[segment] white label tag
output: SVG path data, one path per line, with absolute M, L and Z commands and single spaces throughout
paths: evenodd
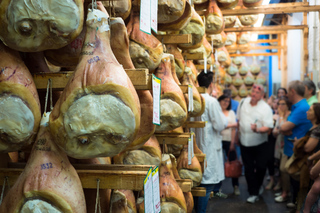
M 188 87 L 188 97 L 189 101 L 188 106 L 188 111 L 191 112 L 194 110 L 193 103 L 193 86 L 189 84 Z
M 154 212 L 157 213 L 161 212 L 160 195 L 159 178 L 159 170 L 158 165 L 152 172 L 153 189 L 153 196 L 154 208 Z
M 190 137 L 188 140 L 188 165 L 191 165 L 192 159 L 192 154 L 191 152 L 192 150 L 191 146 L 192 142 Z
M 207 58 L 205 54 L 204 57 L 204 73 L 207 73 Z
M 193 144 L 194 140 L 194 132 L 191 132 L 191 149 L 192 159 L 194 156 L 194 142 Z
M 210 71 L 213 72 L 213 66 L 214 65 L 210 64 Z
M 160 103 L 161 85 L 161 79 L 156 77 L 155 75 L 152 75 L 152 82 L 153 100 L 153 124 L 158 125 L 160 125 Z
M 148 34 L 151 34 L 151 0 L 141 0 L 140 5 L 140 30 Z
M 152 168 L 151 166 L 144 180 L 144 199 L 145 209 L 145 213 L 154 213 L 153 204 L 153 191 L 152 182 L 153 184 L 152 177 Z
M 157 32 L 157 28 L 158 22 L 157 24 L 158 10 L 158 0 L 151 0 L 151 28 L 156 34 Z

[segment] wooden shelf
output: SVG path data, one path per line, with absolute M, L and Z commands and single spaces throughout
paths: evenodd
M 163 144 L 163 140 L 165 144 L 177 144 L 186 145 L 188 144 L 188 140 L 191 136 L 191 133 L 155 133 L 155 135 L 160 144 Z
M 201 166 L 202 172 L 203 174 L 205 167 L 205 162 L 206 154 L 195 154 L 195 155 L 197 158 Z
M 204 70 L 204 66 L 205 68 L 204 64 L 195 64 L 196 69 L 199 70 Z M 207 65 L 207 69 L 209 72 L 210 68 L 210 66 L 208 63 Z
M 277 56 L 280 54 L 278 53 L 241 53 L 239 54 L 230 54 L 230 57 L 243 56 L 251 57 L 254 56 Z
M 73 75 L 73 71 L 65 71 L 67 72 L 47 73 L 41 73 L 33 74 L 33 78 L 37 89 L 46 89 L 47 87 L 47 83 L 49 78 L 52 79 L 52 85 L 53 89 L 58 90 L 63 90 L 68 82 L 70 77 Z M 148 87 L 149 83 L 151 85 L 150 79 L 151 79 L 148 74 L 149 73 L 148 69 L 125 69 L 126 72 L 135 87 L 138 87 L 135 89 L 149 89 Z
M 176 179 L 176 181 L 183 192 L 190 192 L 192 187 L 193 187 L 193 181 L 190 179 Z
M 204 121 L 186 121 L 183 125 L 183 127 L 188 128 L 204 128 L 206 124 L 206 122 Z
M 202 53 L 182 53 L 184 59 L 185 58 L 188 60 L 203 60 L 204 58 L 204 54 Z
M 192 43 L 192 38 L 191 34 L 182 34 L 180 35 L 156 35 L 157 39 L 161 42 L 165 44 L 187 44 Z
M 204 87 L 197 87 L 199 93 L 206 93 L 206 88 Z
M 198 197 L 205 197 L 206 195 L 206 188 L 204 187 L 193 187 L 191 190 L 192 195 Z
M 239 47 L 241 48 L 236 48 L 228 47 L 228 46 L 225 48 L 229 51 L 238 51 L 238 50 L 240 51 L 244 49 L 257 50 L 265 50 L 280 49 L 285 49 L 285 47 L 283 46 L 250 46 L 243 48 Z
M 270 34 L 270 32 L 274 32 L 274 34 L 279 33 L 283 31 L 292 30 L 302 30 L 309 27 L 307 26 L 309 25 L 279 25 L 277 26 L 272 26 L 254 27 L 244 27 L 230 28 L 226 28 L 224 29 L 225 33 L 230 32 L 243 32 L 250 31 L 254 33 L 259 32 L 264 32 Z
M 306 2 L 296 2 L 294 3 L 283 3 L 273 4 L 263 5 L 252 8 L 241 8 L 229 9 L 221 10 L 224 17 L 225 16 L 235 16 L 241 15 L 262 14 L 282 14 L 295 13 L 302 12 L 319 11 L 320 9 L 320 5 L 310 5 Z M 201 10 L 203 11 L 197 11 L 197 13 L 201 16 L 205 14 L 205 10 Z
M 108 170 L 110 171 L 102 170 L 77 170 L 77 172 L 81 181 L 83 188 L 92 189 L 97 189 L 97 179 L 100 179 L 100 189 L 120 189 L 139 190 L 143 190 L 143 182 L 148 171 L 137 171 L 115 170 Z M 8 177 L 9 183 L 12 186 L 16 181 L 24 169 L 20 168 L 0 168 L 0 180 L 2 180 L 6 177 Z

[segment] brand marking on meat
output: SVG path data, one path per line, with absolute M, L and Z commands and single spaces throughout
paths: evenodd
M 42 164 L 41 165 L 41 170 L 48 169 L 54 168 L 53 167 L 51 162 L 48 163 Z
M 92 58 L 86 61 L 90 64 L 91 64 L 100 60 L 99 56 L 96 56 Z

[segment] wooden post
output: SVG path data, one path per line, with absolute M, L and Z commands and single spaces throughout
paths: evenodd
M 308 72 L 308 60 L 309 56 L 308 47 L 308 40 L 309 30 L 308 28 L 304 28 L 303 31 L 303 52 L 302 63 L 303 65 L 302 69 L 301 76 L 300 80 L 303 80 L 306 73 L 307 74 Z M 307 24 L 307 14 L 305 11 L 303 14 L 303 24 Z
M 281 72 L 281 53 L 282 53 L 284 49 L 280 49 L 279 51 L 278 49 L 278 68 Z M 279 40 L 278 45 L 281 46 L 283 45 L 281 38 L 282 34 L 277 34 L 277 39 Z M 287 48 L 286 46 L 285 48 Z

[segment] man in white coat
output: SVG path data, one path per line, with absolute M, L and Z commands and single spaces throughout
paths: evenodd
M 197 117 L 195 120 L 206 121 L 206 126 L 203 128 L 199 128 L 195 129 L 197 145 L 206 156 L 207 166 L 204 171 L 200 187 L 206 187 L 206 197 L 195 197 L 194 206 L 196 213 L 205 213 L 210 194 L 213 190 L 215 185 L 219 183 L 225 179 L 224 172 L 223 154 L 222 143 L 222 137 L 220 133 L 227 125 L 227 120 L 222 112 L 221 107 L 217 99 L 209 95 L 214 88 L 213 77 L 214 74 L 211 72 L 206 72 L 208 73 L 201 72 L 197 78 L 200 86 L 208 88 L 205 94 L 202 94 L 205 100 L 205 110 L 201 117 Z

